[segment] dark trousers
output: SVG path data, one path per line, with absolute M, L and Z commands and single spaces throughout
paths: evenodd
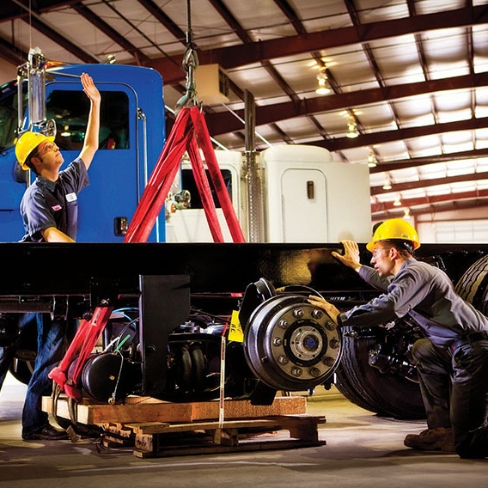
M 22 434 L 27 434 L 38 431 L 49 424 L 47 413 L 42 410 L 42 396 L 49 396 L 52 392 L 53 382 L 48 376 L 49 372 L 60 362 L 64 355 L 68 345 L 69 338 L 73 335 L 72 327 L 73 323 L 62 318 L 57 318 L 51 319 L 50 314 L 36 314 L 37 318 L 37 354 L 32 375 L 28 385 L 22 416 Z
M 488 340 L 482 340 L 475 342 L 462 344 L 453 351 L 436 347 L 427 339 L 420 339 L 413 345 L 412 352 L 419 375 L 420 386 L 427 416 L 427 424 L 429 428 L 444 427 L 452 427 L 456 451 L 461 458 L 483 458 L 488 456 Z
M 73 337 L 76 326 L 74 321 L 61 318 L 52 319 L 50 314 L 44 313 L 18 313 L 19 326 L 22 331 L 29 327 L 27 333 L 38 336 L 32 343 L 36 344 L 37 350 L 33 371 L 28 384 L 22 415 L 22 434 L 28 434 L 42 430 L 49 422 L 47 413 L 42 410 L 42 397 L 51 395 L 53 383 L 48 374 L 61 360 L 66 352 L 69 341 Z M 2 385 L 20 344 L 16 343 L 13 346 L 2 348 L 0 355 L 0 387 Z

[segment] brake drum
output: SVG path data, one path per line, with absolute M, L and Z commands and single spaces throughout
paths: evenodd
M 249 366 L 258 379 L 270 387 L 278 390 L 301 391 L 310 389 L 327 381 L 332 375 L 339 361 L 341 340 L 337 326 L 326 312 L 309 304 L 306 297 L 298 295 L 276 295 L 261 303 L 250 316 L 244 332 L 244 350 Z

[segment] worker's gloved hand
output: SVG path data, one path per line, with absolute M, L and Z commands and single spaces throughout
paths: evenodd
M 338 324 L 337 316 L 339 315 L 340 311 L 332 304 L 321 297 L 313 295 L 308 296 L 308 302 L 314 306 L 320 308 L 326 312 L 336 325 Z
M 341 241 L 344 247 L 344 254 L 340 254 L 334 250 L 331 254 L 345 265 L 357 271 L 358 271 L 361 266 L 360 259 L 360 255 L 358 246 L 356 242 L 348 240 Z

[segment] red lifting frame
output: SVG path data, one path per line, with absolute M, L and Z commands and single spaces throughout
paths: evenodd
M 196 105 L 190 108 L 182 108 L 178 113 L 177 118 L 136 210 L 123 242 L 146 242 L 167 197 L 169 191 L 179 169 L 183 154 L 188 151 L 198 191 L 201 197 L 205 213 L 214 242 L 224 242 L 223 236 L 203 163 L 200 154 L 197 138 L 205 157 L 210 176 L 232 237 L 234 242 L 244 243 L 245 240 L 228 193 L 210 140 L 210 136 L 202 113 Z M 49 377 L 71 398 L 77 401 L 81 400 L 82 394 L 79 385 L 79 381 L 83 367 L 99 338 L 109 319 L 114 306 L 96 308 L 91 319 L 82 321 L 73 340 L 59 365 L 50 372 Z M 68 379 L 68 370 L 77 356 L 76 362 Z

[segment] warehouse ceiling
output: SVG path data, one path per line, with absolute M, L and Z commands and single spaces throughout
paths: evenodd
M 169 127 L 175 105 L 185 91 L 187 73 L 181 64 L 188 46 L 194 49 L 201 73 L 209 65 L 219 65 L 228 79 L 228 91 L 222 100 L 201 99 L 212 140 L 229 149 L 246 150 L 246 142 L 254 139 L 257 150 L 278 144 L 306 144 L 328 148 L 336 161 L 352 164 L 377 163 L 370 170 L 373 219 L 425 214 L 488 205 L 488 0 L 83 0 L 2 0 L 0 15 L 0 60 L 15 66 L 26 62 L 29 49 L 38 46 L 49 60 L 73 63 L 104 63 L 113 55 L 119 64 L 136 64 L 157 69 L 164 79 Z M 250 112 L 254 111 L 255 136 L 246 135 L 244 99 Z M 317 94 L 319 80 L 328 93 Z

